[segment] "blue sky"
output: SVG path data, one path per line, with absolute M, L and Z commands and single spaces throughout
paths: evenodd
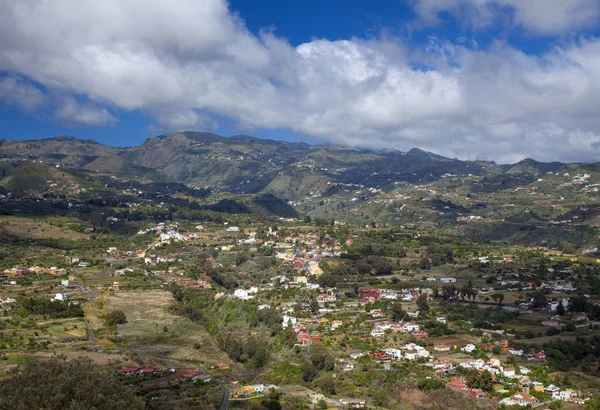
M 530 156 L 541 160 L 600 161 L 600 123 L 595 108 L 600 102 L 600 0 L 380 0 L 283 2 L 274 0 L 206 0 L 201 2 L 145 0 L 87 0 L 23 1 L 0 0 L 0 139 L 34 139 L 66 134 L 111 145 L 137 145 L 150 136 L 181 130 L 211 131 L 225 135 L 240 134 L 294 141 L 325 142 L 377 148 L 390 147 L 405 150 L 418 147 L 453 157 L 511 162 Z

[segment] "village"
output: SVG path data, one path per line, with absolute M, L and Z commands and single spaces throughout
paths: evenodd
M 424 386 L 437 385 L 476 400 L 494 400 L 498 406 L 535 406 L 556 401 L 584 406 L 594 393 L 548 377 L 546 351 L 524 342 L 521 329 L 480 319 L 490 317 L 521 318 L 545 335 L 591 331 L 599 328 L 597 320 L 577 308 L 581 303 L 573 277 L 575 270 L 567 264 L 560 268 L 547 267 L 537 280 L 521 263 L 518 256 L 474 256 L 467 262 L 481 266 L 502 266 L 505 272 L 491 283 L 487 278 L 466 277 L 457 270 L 424 270 L 420 276 L 405 275 L 377 260 L 363 268 L 376 269 L 386 273 L 356 282 L 332 284 L 331 278 L 349 267 L 347 257 L 362 239 L 359 231 L 350 232 L 341 225 L 328 230 L 297 228 L 298 221 L 279 221 L 278 226 L 248 227 L 209 224 L 186 226 L 175 223 L 161 223 L 138 231 L 136 235 L 145 246 L 127 249 L 123 244 L 107 245 L 102 257 L 82 253 L 65 257 L 58 267 L 14 266 L 3 271 L 0 278 L 5 289 L 46 286 L 47 300 L 62 304 L 63 308 L 81 305 L 80 315 L 93 324 L 78 339 L 81 343 L 105 332 L 90 310 L 100 298 L 132 294 L 141 282 L 163 291 L 177 285 L 186 292 L 208 292 L 209 304 L 222 304 L 224 300 L 236 301 L 238 308 L 264 316 L 268 314 L 279 320 L 277 333 L 294 335 L 291 345 L 301 356 L 322 345 L 334 360 L 330 368 L 338 380 L 365 368 L 384 373 L 396 372 L 405 366 L 417 368 Z M 229 401 L 266 397 L 274 391 L 289 395 L 295 385 L 276 378 L 258 377 L 259 382 L 239 381 L 235 375 L 239 365 L 231 362 L 206 363 L 202 367 L 162 360 L 133 363 L 121 355 L 122 365 L 114 368 L 121 377 L 133 377 L 147 389 L 157 383 L 216 383 L 229 391 Z M 333 389 L 320 390 L 313 388 L 298 396 L 315 406 L 323 400 L 330 407 L 369 408 L 374 400 L 359 394 L 331 394 Z M 6 316 L 19 309 L 20 298 L 6 296 L 1 303 Z M 200 265 L 199 274 L 189 275 L 190 261 Z M 264 261 L 265 271 L 255 270 L 252 259 Z M 450 308 L 456 303 L 468 309 L 463 315 Z M 112 267 L 107 275 L 97 268 L 104 263 Z M 418 263 L 407 269 L 422 270 Z M 120 325 L 109 332 L 118 335 Z

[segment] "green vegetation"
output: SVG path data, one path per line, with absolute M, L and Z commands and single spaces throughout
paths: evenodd
M 31 360 L 11 371 L 8 377 L 0 385 L 0 407 L 21 410 L 34 408 L 39 409 L 73 409 L 77 408 L 96 409 L 142 409 L 143 405 L 130 388 L 122 385 L 115 372 L 94 365 L 90 360 L 80 359 L 65 362 L 57 358 L 44 362 Z

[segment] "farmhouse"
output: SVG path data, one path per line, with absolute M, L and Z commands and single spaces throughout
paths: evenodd
M 538 399 L 526 393 L 522 392 L 517 392 L 511 396 L 502 400 L 501 403 L 511 406 L 512 405 L 525 406 L 532 405 L 538 402 Z

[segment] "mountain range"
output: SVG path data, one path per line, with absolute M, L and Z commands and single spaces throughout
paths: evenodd
M 449 175 L 471 175 L 492 178 L 525 174 L 534 177 L 561 168 L 564 163 L 542 163 L 528 158 L 516 164 L 500 165 L 486 161 L 464 161 L 448 158 L 415 148 L 407 152 L 392 150 L 374 150 L 325 145 L 311 145 L 301 142 L 286 142 L 243 136 L 223 137 L 215 134 L 196 132 L 181 132 L 150 138 L 137 147 L 110 147 L 91 140 L 83 140 L 67 136 L 46 139 L 22 141 L 0 140 L 0 158 L 33 160 L 78 171 L 125 178 L 132 178 L 148 182 L 177 182 L 196 189 L 205 189 L 215 192 L 229 192 L 239 194 L 270 193 L 287 200 L 295 201 L 317 192 L 325 192 L 334 184 L 353 184 L 388 190 L 398 183 L 425 184 Z

